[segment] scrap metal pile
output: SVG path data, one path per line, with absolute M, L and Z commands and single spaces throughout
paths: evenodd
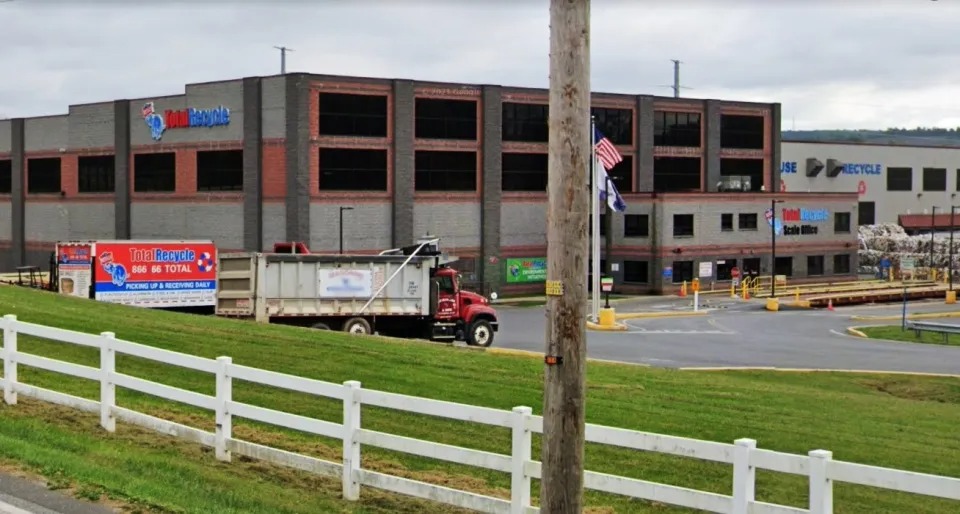
M 874 273 L 878 268 L 883 257 L 889 258 L 892 266 L 899 267 L 901 259 L 905 257 L 913 257 L 916 267 L 929 267 L 931 259 L 931 238 L 930 234 L 908 235 L 900 225 L 892 223 L 874 225 L 864 225 L 859 227 L 859 265 L 861 273 Z M 933 242 L 933 267 L 944 269 L 948 267 L 950 239 L 950 232 L 934 233 Z M 960 258 L 960 232 L 954 236 L 954 263 Z

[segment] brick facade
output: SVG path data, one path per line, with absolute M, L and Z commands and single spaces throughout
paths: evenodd
M 499 292 L 540 291 L 542 284 L 506 284 L 506 259 L 546 256 L 546 193 L 502 191 L 502 152 L 547 153 L 547 143 L 503 141 L 502 102 L 545 104 L 548 96 L 544 90 L 298 74 L 187 85 L 185 94 L 71 106 L 67 115 L 0 121 L 0 158 L 13 161 L 12 194 L 0 196 L 0 243 L 0 266 L 6 269 L 26 263 L 44 266 L 56 240 L 86 238 L 213 238 L 222 249 L 265 250 L 281 240 L 303 241 L 320 252 L 338 250 L 340 206 L 354 207 L 344 214 L 344 245 L 348 251 L 369 252 L 409 244 L 426 232 L 441 237 L 444 248 L 470 262 L 467 280 Z M 603 254 L 621 290 L 650 291 L 669 289 L 658 272 L 675 257 L 674 249 L 705 258 L 761 254 L 769 240 L 759 231 L 754 236 L 719 231 L 719 216 L 730 209 L 762 212 L 770 194 L 716 194 L 722 157 L 762 159 L 766 191 L 778 191 L 780 105 L 596 93 L 593 106 L 630 110 L 633 137 L 617 148 L 634 163 L 629 178 L 633 191 L 652 191 L 654 157 L 689 154 L 701 158 L 701 192 L 687 195 L 626 192 L 629 214 L 648 214 L 651 234 L 646 238 L 623 237 L 624 215 L 608 216 Z M 380 95 L 387 99 L 387 134 L 378 138 L 321 136 L 319 126 L 321 92 Z M 377 149 L 387 151 L 387 191 L 355 193 L 323 190 L 318 156 L 324 148 Z M 477 102 L 477 138 L 469 141 L 417 139 L 415 132 L 416 98 L 465 99 Z M 416 150 L 451 150 L 477 153 L 476 189 L 462 192 L 427 192 L 414 189 Z M 197 192 L 197 152 L 215 149 L 243 149 L 243 192 Z M 153 139 L 140 111 L 146 102 L 153 102 L 155 110 L 228 107 L 231 111 L 229 125 L 167 130 L 159 142 Z M 656 147 L 653 131 L 656 110 L 698 112 L 703 119 L 700 148 Z M 140 193 L 133 190 L 136 154 L 174 151 L 176 163 L 176 191 L 168 193 Z M 764 117 L 764 149 L 735 152 L 720 146 L 720 119 L 725 113 L 748 113 Z M 115 154 L 115 194 L 78 192 L 78 157 Z M 49 156 L 61 158 L 61 194 L 27 194 L 27 159 Z M 847 252 L 851 237 L 838 236 L 783 242 L 784 253 Z M 691 241 L 677 241 L 670 235 L 672 215 L 692 205 L 697 207 L 698 233 Z M 624 263 L 642 260 L 649 264 L 648 283 L 624 283 Z M 851 201 L 847 198 L 793 195 L 796 202 L 828 205 L 835 211 Z

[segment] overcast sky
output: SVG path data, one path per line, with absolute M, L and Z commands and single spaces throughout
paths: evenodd
M 69 104 L 182 93 L 186 83 L 279 73 L 280 56 L 274 45 L 285 45 L 296 50 L 288 55 L 288 71 L 541 87 L 548 87 L 549 0 L 348 0 L 166 2 L 158 0 L 98 1 L 0 0 L 0 118 L 65 113 Z M 682 96 L 782 102 L 784 129 L 881 128 L 892 126 L 960 126 L 960 16 L 959 0 L 712 0 L 592 0 L 592 89 L 596 91 L 671 95 L 672 59 L 681 59 Z

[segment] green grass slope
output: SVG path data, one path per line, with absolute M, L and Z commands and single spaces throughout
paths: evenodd
M 960 477 L 960 444 L 954 433 L 960 421 L 960 380 L 950 378 L 758 372 L 687 372 L 591 362 L 588 366 L 587 418 L 592 423 L 725 442 L 751 436 L 761 448 L 800 453 L 819 448 L 832 450 L 836 459 Z M 17 314 L 21 320 L 88 332 L 114 331 L 122 339 L 206 357 L 232 356 L 235 363 L 335 382 L 358 379 L 367 388 L 504 409 L 524 404 L 541 413 L 543 360 L 422 343 L 354 337 L 346 334 L 120 307 L 8 286 L 0 288 L 0 314 Z M 231 464 L 217 463 L 208 450 L 123 425 L 112 436 L 99 431 L 96 418 L 24 399 L 23 405 L 0 407 L 0 458 L 91 494 L 101 493 L 159 512 L 453 512 L 446 508 L 364 488 L 358 505 L 340 501 L 338 481 L 280 469 L 243 458 Z M 682 458 L 588 444 L 587 469 L 730 494 L 731 467 Z M 510 453 L 508 430 L 365 407 L 362 422 L 366 428 L 483 450 Z M 505 498 L 509 493 L 509 477 L 505 474 L 363 447 L 363 467 Z M 956 503 L 838 483 L 835 489 L 837 513 L 911 512 L 940 513 L 958 509 Z M 240 382 L 233 386 L 236 401 L 339 422 L 343 407 L 337 402 Z M 339 442 L 235 419 L 235 437 L 338 461 Z M 213 376 L 119 355 L 118 371 L 207 394 L 214 394 Z M 119 405 L 212 431 L 213 414 L 159 399 L 120 390 Z M 759 500 L 804 506 L 807 488 L 804 479 L 761 471 L 756 492 Z M 22 351 L 97 367 L 97 351 L 23 336 L 18 343 Z M 90 398 L 98 398 L 99 384 L 22 367 L 21 381 Z M 593 512 L 686 512 L 678 508 L 589 492 L 587 502 Z

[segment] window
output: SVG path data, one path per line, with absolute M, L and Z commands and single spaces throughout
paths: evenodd
M 722 213 L 721 216 L 721 231 L 733 231 L 733 213 Z
M 721 148 L 748 149 L 764 149 L 764 120 L 762 116 L 746 115 L 736 115 L 722 114 L 720 122 L 720 130 Z
M 701 191 L 701 167 L 700 158 L 676 157 L 654 157 L 654 192 L 668 192 Z
M 727 259 L 725 260 L 716 261 L 716 270 L 717 280 L 721 281 L 732 280 L 732 270 L 737 264 L 737 259 Z
M 701 113 L 695 113 L 660 111 L 655 111 L 654 116 L 654 146 L 686 147 L 701 147 Z
M 502 141 L 532 142 L 548 142 L 548 120 L 549 106 L 544 104 L 527 104 L 503 102 L 502 107 Z
M 623 279 L 625 283 L 637 283 L 644 284 L 649 282 L 649 265 L 648 261 L 629 261 L 624 261 L 624 277 Z
M 431 151 L 417 151 L 415 155 L 415 191 L 477 191 L 477 152 Z
M 197 191 L 243 191 L 243 150 L 227 150 L 225 151 L 200 151 L 196 153 L 197 169 Z
M 947 191 L 947 183 L 946 168 L 923 168 L 923 191 Z
M 887 170 L 887 191 L 912 191 L 912 168 L 901 168 L 889 167 Z
M 740 213 L 738 217 L 738 226 L 739 230 L 758 230 L 758 215 L 755 213 Z
M 833 270 L 834 274 L 849 274 L 851 268 L 850 264 L 851 260 L 849 254 L 838 254 L 833 256 Z
M 61 193 L 61 158 L 37 158 L 35 159 L 28 159 L 27 182 L 27 193 L 34 194 Z
M 176 188 L 176 165 L 175 152 L 139 154 L 134 156 L 134 192 L 174 192 Z
M 528 191 L 545 192 L 547 188 L 548 168 L 548 155 L 544 153 L 502 153 L 502 191 Z
M 690 237 L 694 235 L 694 214 L 675 214 L 673 217 L 673 237 Z
M 681 283 L 685 281 L 690 282 L 694 277 L 694 261 L 672 261 L 672 278 L 673 283 Z
M 807 276 L 824 275 L 824 256 L 807 256 Z
M 956 172 L 955 182 L 956 184 L 956 191 L 960 191 L 960 169 L 957 169 Z
M 721 160 L 721 188 L 727 191 L 731 190 L 740 191 L 751 191 L 756 192 L 760 191 L 763 185 L 763 159 L 741 159 L 725 158 Z
M 624 237 L 649 237 L 649 216 L 644 214 L 627 214 L 624 218 Z
M 875 224 L 875 202 L 858 202 L 858 225 L 871 225 Z
M 106 156 L 82 156 L 78 158 L 78 192 L 83 193 L 112 193 L 115 189 L 115 158 L 111 155 Z
M 789 277 L 791 277 L 793 273 L 793 264 L 792 257 L 777 257 L 775 264 L 775 275 L 783 275 Z
M 741 277 L 743 277 L 749 273 L 756 274 L 762 271 L 761 268 L 761 258 L 743 258 L 743 266 L 741 272 Z
M 422 139 L 436 139 L 477 140 L 477 102 L 473 100 L 455 100 L 424 98 L 416 98 L 415 103 L 415 137 Z
M 851 214 L 848 212 L 835 212 L 834 215 L 834 233 L 849 233 L 851 230 Z
M 612 142 L 617 145 L 633 145 L 633 111 L 629 109 L 601 108 L 592 108 L 591 113 L 595 118 L 597 128 Z
M 12 160 L 0 160 L 0 194 L 10 194 L 12 191 Z
M 387 150 L 320 148 L 319 153 L 319 190 L 324 191 L 387 191 Z
M 381 95 L 330 93 L 319 93 L 319 134 L 334 136 L 387 137 L 387 96 Z
M 619 193 L 633 192 L 633 157 L 630 155 L 623 155 L 623 160 L 612 169 L 608 171 L 608 175 Z M 603 184 L 600 184 L 602 189 Z

